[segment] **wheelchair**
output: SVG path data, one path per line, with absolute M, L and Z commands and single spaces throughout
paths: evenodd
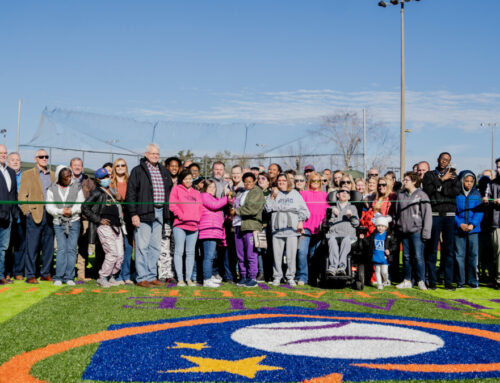
M 360 238 L 360 234 L 364 234 L 367 228 L 359 227 L 357 231 L 356 241 L 351 246 L 351 250 L 347 257 L 345 275 L 332 275 L 327 272 L 329 265 L 329 255 L 328 238 L 326 238 L 326 232 L 322 230 L 322 237 L 320 247 L 316 253 L 315 268 L 316 271 L 315 276 L 318 286 L 323 288 L 336 287 L 342 288 L 348 286 L 356 290 L 363 290 L 365 285 L 365 269 L 367 264 L 365 246 L 364 241 Z M 336 238 L 339 245 L 343 238 Z

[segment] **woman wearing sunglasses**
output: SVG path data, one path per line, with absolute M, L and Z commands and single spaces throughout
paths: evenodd
M 120 274 L 116 279 L 117 282 L 130 285 L 133 284 L 131 276 L 131 260 L 133 248 L 133 235 L 134 231 L 132 226 L 130 224 L 132 219 L 123 218 L 128 225 L 126 228 L 127 234 L 123 236 L 124 242 L 124 254 Z M 110 186 L 118 191 L 123 200 L 125 199 L 129 174 L 127 163 L 123 158 L 118 158 L 112 166 Z M 126 209 L 122 209 L 125 216 L 126 212 Z
M 307 184 L 305 175 L 299 174 L 297 174 L 294 179 L 294 184 L 295 190 L 299 191 L 300 192 L 301 192 L 307 189 L 306 188 Z
M 309 281 L 309 264 L 316 251 L 321 243 L 320 228 L 326 217 L 326 213 L 328 206 L 327 200 L 328 194 L 322 190 L 322 178 L 317 172 L 313 171 L 309 178 L 308 185 L 308 189 L 300 192 L 310 213 L 310 217 L 303 224 L 304 232 L 300 239 L 298 255 L 298 268 L 297 277 L 299 286 L 302 286 Z

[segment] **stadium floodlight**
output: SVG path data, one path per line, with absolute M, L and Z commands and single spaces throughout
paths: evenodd
M 401 178 L 405 171 L 405 134 L 409 131 L 405 129 L 405 76 L 404 67 L 405 69 L 404 60 L 404 8 L 405 2 L 411 2 L 411 0 L 390 0 L 391 5 L 401 5 L 401 102 L 400 139 L 400 172 Z M 383 1 L 379 1 L 378 5 L 385 8 L 388 4 Z

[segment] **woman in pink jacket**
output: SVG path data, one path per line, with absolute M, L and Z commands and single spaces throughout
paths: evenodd
M 183 271 L 183 254 L 185 249 L 186 255 L 186 278 L 188 286 L 196 286 L 195 282 L 191 280 L 193 270 L 196 242 L 197 242 L 199 225 L 203 207 L 200 192 L 192 187 L 193 177 L 187 168 L 178 175 L 178 183 L 172 190 L 170 196 L 170 209 L 175 217 L 173 225 L 173 232 L 175 244 L 174 263 L 178 281 L 178 286 L 185 286 Z
M 203 204 L 203 209 L 199 226 L 199 238 L 202 242 L 203 256 L 203 286 L 215 288 L 220 286 L 219 284 L 220 280 L 214 277 L 212 272 L 213 262 L 216 257 L 216 248 L 219 241 L 225 240 L 225 232 L 223 227 L 224 219 L 223 209 L 228 203 L 227 195 L 219 199 L 216 198 L 216 186 L 215 181 L 208 179 L 201 190 L 201 197 Z

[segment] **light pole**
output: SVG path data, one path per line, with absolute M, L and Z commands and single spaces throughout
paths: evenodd
M 390 0 L 390 5 L 396 5 L 401 4 L 401 10 L 400 12 L 401 16 L 401 95 L 400 118 L 400 177 L 402 178 L 405 172 L 405 133 L 410 132 L 405 129 L 405 75 L 404 68 L 405 70 L 404 51 L 404 6 L 405 2 L 409 2 L 412 0 Z M 377 4 L 381 7 L 385 8 L 388 4 L 382 0 Z M 419 1 L 421 0 L 414 0 Z
M 496 123 L 481 123 L 480 126 L 483 127 L 491 127 L 491 140 L 492 144 L 491 151 L 491 169 L 493 170 L 497 169 L 496 168 L 494 161 L 495 160 L 494 153 L 494 130 L 497 125 Z
M 110 146 L 110 162 L 113 162 L 113 144 L 114 144 L 120 141 L 117 139 L 111 139 L 106 141 Z

